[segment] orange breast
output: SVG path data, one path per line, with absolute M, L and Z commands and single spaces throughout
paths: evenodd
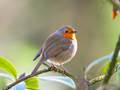
M 73 35 L 69 33 L 64 33 L 64 38 L 71 39 L 73 38 Z

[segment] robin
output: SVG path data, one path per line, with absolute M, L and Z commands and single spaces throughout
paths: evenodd
M 50 35 L 48 37 L 43 44 L 41 48 L 33 60 L 35 61 L 39 56 L 40 58 L 40 59 L 38 63 L 34 69 L 33 70 L 31 74 L 32 74 L 36 73 L 40 66 L 42 64 L 46 61 L 47 61 L 53 64 L 53 65 L 57 65 L 59 66 L 64 64 L 70 61 L 71 61 L 71 59 L 75 56 L 77 49 L 77 42 L 75 33 L 77 32 L 76 29 L 71 26 L 67 25 L 65 26 L 64 26 L 60 28 Z

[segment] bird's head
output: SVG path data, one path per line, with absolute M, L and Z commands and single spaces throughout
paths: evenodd
M 57 33 L 59 33 L 61 35 L 65 38 L 70 39 L 76 39 L 75 34 L 77 31 L 75 30 L 76 29 L 71 26 L 67 25 L 65 26 L 61 27 L 63 28 L 58 29 Z

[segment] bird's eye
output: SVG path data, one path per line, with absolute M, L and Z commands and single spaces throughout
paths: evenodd
M 65 33 L 68 33 L 68 31 L 65 31 Z

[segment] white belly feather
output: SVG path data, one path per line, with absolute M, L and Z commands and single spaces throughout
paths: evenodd
M 60 65 L 68 62 L 71 61 L 71 60 L 75 55 L 77 51 L 77 40 L 75 39 L 76 40 L 72 40 L 72 42 L 73 46 L 69 47 L 72 49 L 67 49 L 69 50 L 65 51 L 57 56 L 58 57 L 52 58 L 51 58 L 47 61 L 55 65 Z

